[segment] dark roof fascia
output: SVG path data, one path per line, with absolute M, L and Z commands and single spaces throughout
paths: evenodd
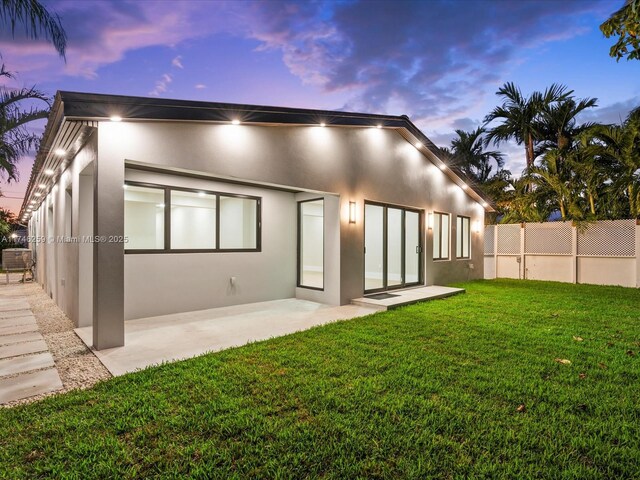
M 18 218 L 21 219 L 24 214 L 33 189 L 34 184 L 36 179 L 43 167 L 44 162 L 51 149 L 51 146 L 58 131 L 64 119 L 63 112 L 63 107 L 61 99 L 60 92 L 58 92 L 55 97 L 49 113 L 48 119 L 39 148 L 34 161 L 26 191 Z
M 236 119 L 244 123 L 299 124 L 320 124 L 346 126 L 375 126 L 379 124 L 383 127 L 404 127 L 405 117 L 346 112 L 279 107 L 193 101 L 97 94 L 89 94 L 63 91 L 59 92 L 64 106 L 64 114 L 66 118 L 98 119 L 107 119 L 113 116 L 118 116 L 129 121 L 134 120 L 198 121 L 229 122 Z

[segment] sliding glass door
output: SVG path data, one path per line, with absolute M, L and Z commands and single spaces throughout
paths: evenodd
M 365 262 L 364 281 L 365 293 L 368 293 L 419 284 L 422 279 L 422 256 L 421 215 L 419 211 L 400 207 L 370 202 L 365 202 Z

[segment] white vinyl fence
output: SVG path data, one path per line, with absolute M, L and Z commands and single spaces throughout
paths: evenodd
M 557 222 L 493 225 L 485 227 L 484 271 L 486 279 L 501 278 L 544 280 L 577 283 L 608 285 L 619 285 L 629 287 L 640 287 L 640 224 L 635 220 L 618 220 L 614 221 L 600 221 L 590 224 L 584 229 L 579 229 L 568 222 Z

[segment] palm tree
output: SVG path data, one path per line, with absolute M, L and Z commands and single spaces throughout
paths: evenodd
M 29 38 L 37 39 L 42 37 L 51 42 L 60 56 L 65 58 L 65 51 L 67 38 L 58 15 L 50 13 L 41 3 L 36 0 L 0 0 L 0 19 L 6 26 L 7 22 L 10 26 L 12 35 L 15 35 L 16 25 L 23 25 L 25 33 Z
M 617 166 L 619 173 L 614 180 L 614 184 L 618 187 L 618 191 L 621 197 L 627 197 L 629 209 L 629 214 L 635 218 L 640 218 L 640 106 L 632 111 L 621 125 L 603 125 L 592 127 L 593 136 L 603 143 L 603 154 L 609 157 Z
M 564 150 L 572 146 L 573 139 L 583 131 L 594 125 L 593 123 L 577 124 L 577 116 L 585 110 L 597 106 L 597 98 L 574 99 L 573 97 L 569 97 L 562 100 L 544 106 L 540 116 L 541 135 L 546 139 L 544 148 L 556 148 L 560 150 Z
M 21 157 L 37 147 L 39 140 L 38 136 L 28 130 L 25 126 L 31 121 L 44 118 L 48 115 L 49 107 L 49 100 L 46 95 L 34 87 L 13 89 L 3 86 L 0 89 L 0 174 L 4 173 L 9 181 L 17 179 L 17 173 L 16 164 Z M 5 25 L 9 24 L 13 36 L 18 25 L 22 25 L 27 36 L 33 39 L 37 39 L 43 37 L 51 42 L 60 56 L 65 58 L 66 40 L 66 34 L 57 15 L 51 13 L 41 4 L 36 0 L 0 0 L 0 19 Z M 22 108 L 24 101 L 41 101 L 46 104 L 46 108 L 31 107 L 28 111 Z M 0 77 L 14 78 L 3 63 L 0 67 Z
M 553 205 L 550 200 L 551 197 L 547 188 L 538 188 L 532 191 L 530 187 L 532 180 L 529 175 L 524 175 L 519 178 L 509 178 L 507 187 L 505 188 L 500 200 L 496 202 L 499 209 L 503 214 L 500 223 L 542 222 L 546 221 L 554 210 Z
M 49 110 L 49 100 L 47 96 L 33 87 L 13 90 L 1 86 L 0 91 L 0 174 L 5 173 L 8 181 L 17 180 L 17 172 L 16 165 L 21 156 L 26 155 L 38 145 L 39 137 L 26 128 L 26 123 L 47 117 Z M 24 102 L 34 100 L 44 102 L 47 107 L 41 109 L 32 107 L 28 110 L 24 110 L 20 107 Z M 7 72 L 2 65 L 0 69 L 0 76 L 12 77 L 11 73 Z
M 446 149 L 446 151 L 452 158 L 453 163 L 457 166 L 471 179 L 479 183 L 485 183 L 489 180 L 493 167 L 491 162 L 495 162 L 499 170 L 504 166 L 504 155 L 498 151 L 485 151 L 485 143 L 483 137 L 485 130 L 481 127 L 479 127 L 470 132 L 459 130 L 454 131 L 459 136 L 451 141 L 451 149 Z
M 564 152 L 559 149 L 550 149 L 543 155 L 540 166 L 532 166 L 529 170 L 533 179 L 538 186 L 546 186 L 553 193 L 553 197 L 557 203 L 563 221 L 567 219 L 567 211 L 572 202 L 575 197 L 572 188 L 575 184 L 572 180 L 572 172 L 565 161 Z
M 543 92 L 533 92 L 529 97 L 525 97 L 517 86 L 511 82 L 507 82 L 495 93 L 504 99 L 502 105 L 493 109 L 484 119 L 486 125 L 496 120 L 502 120 L 502 123 L 488 130 L 485 141 L 488 145 L 491 141 L 498 146 L 503 141 L 514 140 L 520 145 L 525 145 L 525 154 L 527 169 L 533 165 L 535 158 L 535 145 L 542 140 L 542 128 L 540 122 L 540 117 L 544 109 L 553 104 L 564 100 L 570 97 L 573 91 L 568 91 L 566 86 L 554 83 Z

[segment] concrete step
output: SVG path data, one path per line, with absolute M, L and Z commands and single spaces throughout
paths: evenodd
M 351 304 L 374 308 L 381 310 L 388 310 L 415 303 L 445 298 L 465 292 L 465 289 L 437 286 L 433 286 L 412 288 L 399 290 L 392 290 L 383 292 L 394 296 L 383 299 L 377 299 L 373 298 L 369 295 L 351 300 Z

